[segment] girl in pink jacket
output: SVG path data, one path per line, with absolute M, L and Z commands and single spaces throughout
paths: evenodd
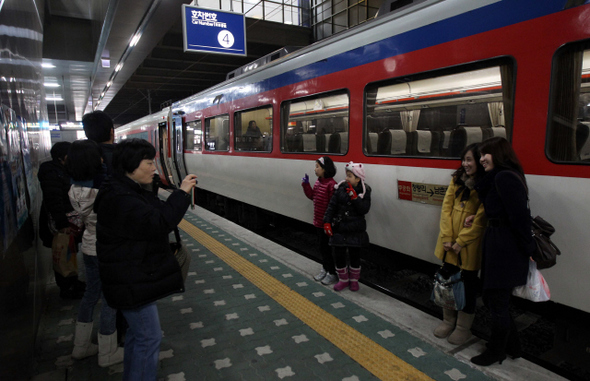
M 315 165 L 315 174 L 318 178 L 312 189 L 309 181 L 309 177 L 306 173 L 302 180 L 302 185 L 305 195 L 314 202 L 314 216 L 313 223 L 316 228 L 320 246 L 320 250 L 322 257 L 322 269 L 313 279 L 320 282 L 325 285 L 335 284 L 338 280 L 335 269 L 334 261 L 331 248 L 328 243 L 330 238 L 325 234 L 323 227 L 324 223 L 323 221 L 325 212 L 333 194 L 336 182 L 333 178 L 336 173 L 336 168 L 332 160 L 327 156 L 323 156 L 316 160 Z

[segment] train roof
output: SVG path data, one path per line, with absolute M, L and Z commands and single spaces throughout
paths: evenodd
M 346 69 L 432 46 L 520 22 L 532 19 L 563 10 L 564 1 L 537 2 L 533 0 L 524 1 L 519 7 L 514 7 L 514 3 L 506 0 L 483 0 L 479 1 L 449 0 L 427 0 L 412 7 L 404 8 L 307 46 L 269 64 L 228 80 L 183 100 L 173 103 L 172 111 L 181 110 L 187 113 L 237 99 Z

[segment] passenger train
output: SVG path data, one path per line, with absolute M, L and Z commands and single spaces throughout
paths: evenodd
M 512 144 L 523 164 L 530 190 L 530 206 L 533 215 L 541 215 L 557 228 L 553 239 L 562 252 L 555 267 L 543 270 L 554 301 L 590 313 L 590 252 L 590 235 L 585 226 L 590 216 L 590 5 L 583 5 L 584 1 L 537 0 L 429 0 L 380 15 L 371 21 L 291 53 L 174 104 L 169 108 L 116 129 L 117 139 L 135 137 L 149 139 L 158 149 L 158 168 L 164 183 L 175 187 L 186 173 L 198 174 L 198 187 L 224 198 L 310 223 L 314 207 L 305 197 L 300 185 L 303 174 L 313 174 L 314 162 L 319 156 L 330 155 L 338 166 L 337 181 L 344 179 L 344 164 L 350 161 L 366 163 L 367 182 L 373 188 L 372 207 L 367 217 L 371 243 L 428 262 L 438 262 L 433 253 L 439 229 L 440 204 L 407 194 L 449 185 L 451 173 L 460 165 L 458 158 L 464 146 L 491 136 L 505 136 Z M 261 133 L 253 136 L 246 131 L 250 121 L 256 121 Z

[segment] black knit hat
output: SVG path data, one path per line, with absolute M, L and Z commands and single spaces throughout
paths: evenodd
M 324 173 L 324 178 L 333 178 L 336 174 L 336 168 L 332 159 L 327 156 L 323 156 L 316 160 L 316 161 L 325 172 Z

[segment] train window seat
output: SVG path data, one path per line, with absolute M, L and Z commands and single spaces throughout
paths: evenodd
M 416 147 L 416 151 L 420 154 L 430 154 L 431 152 L 432 135 L 430 131 L 421 130 L 423 131 L 415 131 Z
M 391 149 L 390 153 L 394 155 L 404 154 L 407 152 L 407 148 L 408 138 L 407 133 L 403 130 L 388 130 L 391 135 Z
M 303 151 L 306 152 L 313 152 L 317 151 L 317 142 L 316 135 L 314 134 L 303 134 L 302 137 L 303 147 Z

